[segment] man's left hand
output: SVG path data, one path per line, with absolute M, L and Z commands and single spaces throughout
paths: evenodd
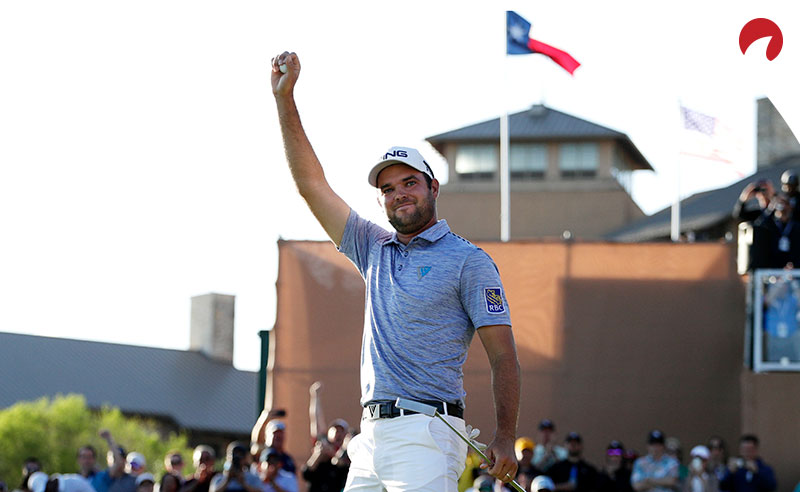
M 514 450 L 514 439 L 505 439 L 496 437 L 488 446 L 485 453 L 495 464 L 488 469 L 488 473 L 492 476 L 499 479 L 505 483 L 509 482 L 515 478 L 518 466 Z

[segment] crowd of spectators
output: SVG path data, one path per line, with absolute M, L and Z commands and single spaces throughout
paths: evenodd
M 773 269 L 792 268 L 796 265 L 800 265 L 800 226 L 797 221 L 800 220 L 800 193 L 798 176 L 793 170 L 782 173 L 780 189 L 776 190 L 773 184 L 768 180 L 761 180 L 749 183 L 742 191 L 733 211 L 734 218 L 740 222 L 749 222 L 752 226 L 753 234 L 748 257 L 748 271 L 759 269 Z
M 646 453 L 641 456 L 632 448 L 627 448 L 619 441 L 613 440 L 606 446 L 603 464 L 596 466 L 584 459 L 584 445 L 582 436 L 576 432 L 568 432 L 562 441 L 556 439 L 555 424 L 547 418 L 539 425 L 539 443 L 528 437 L 519 437 L 515 447 L 518 463 L 517 482 L 529 492 L 716 492 L 774 492 L 778 486 L 772 468 L 761 459 L 758 448 L 759 442 L 756 436 L 749 434 L 740 437 L 737 453 L 729 457 L 722 438 L 713 435 L 706 443 L 693 446 L 689 454 L 688 462 L 684 462 L 680 440 L 666 436 L 659 430 L 652 430 L 646 437 Z M 467 467 L 472 486 L 467 492 L 506 492 L 512 489 L 489 476 L 479 467 Z
M 128 452 L 115 442 L 108 430 L 100 433 L 108 445 L 107 467 L 101 471 L 97 466 L 97 449 L 87 445 L 77 450 L 77 474 L 46 474 L 35 456 L 22 463 L 22 483 L 12 492 L 299 492 L 340 492 L 344 488 L 348 470 L 347 445 L 352 434 L 349 425 L 340 418 L 325 424 L 320 397 L 321 384 L 315 383 L 310 389 L 310 457 L 299 468 L 284 448 L 286 433 L 285 412 L 279 410 L 264 412 L 254 428 L 251 442 L 232 442 L 226 448 L 224 463 L 218 463 L 215 449 L 207 445 L 196 446 L 192 456 L 194 473 L 183 475 L 184 462 L 179 451 L 169 451 L 164 458 L 164 472 L 159 478 L 148 472 L 146 458 L 138 452 Z M 527 492 L 773 492 L 778 488 L 773 470 L 760 458 L 758 437 L 748 434 L 740 437 L 737 452 L 729 456 L 722 439 L 713 435 L 706 443 L 693 446 L 685 462 L 680 442 L 656 429 L 646 436 L 646 452 L 643 456 L 615 439 L 606 445 L 603 462 L 596 467 L 584 457 L 584 440 L 578 432 L 570 432 L 559 440 L 554 421 L 546 419 L 541 421 L 536 439 L 521 436 L 514 444 L 519 467 L 515 479 Z M 509 492 L 509 486 L 489 476 L 476 455 L 470 454 L 459 488 L 462 492 Z M 9 492 L 9 487 L 0 482 L 0 492 Z

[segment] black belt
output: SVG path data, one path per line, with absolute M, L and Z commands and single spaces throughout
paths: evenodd
M 393 418 L 406 415 L 410 415 L 420 413 L 413 411 L 400 409 L 395 406 L 395 402 L 389 401 L 385 402 L 377 402 L 365 404 L 365 417 L 371 420 L 385 418 Z M 440 415 L 450 415 L 459 418 L 463 418 L 463 408 L 458 404 L 439 401 L 432 401 L 422 400 L 418 402 L 435 407 Z

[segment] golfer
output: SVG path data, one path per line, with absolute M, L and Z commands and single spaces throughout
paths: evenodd
M 361 352 L 361 404 L 364 408 L 360 434 L 348 444 L 351 465 L 344 491 L 397 492 L 455 492 L 466 461 L 467 445 L 442 421 L 396 408 L 393 402 L 399 397 L 435 406 L 456 429 L 465 432 L 463 375 L 462 366 L 476 330 L 490 360 L 497 429 L 485 453 L 494 463 L 488 473 L 508 482 L 517 470 L 514 448 L 519 399 L 519 368 L 505 293 L 495 264 L 485 252 L 451 232 L 445 220 L 437 221 L 436 204 L 440 185 L 418 150 L 397 146 L 384 153 L 368 174 L 368 182 L 379 190 L 380 201 L 395 232 L 390 232 L 360 217 L 330 187 L 300 121 L 293 94 L 301 68 L 296 54 L 285 52 L 273 58 L 271 79 L 288 163 L 299 192 L 333 242 L 356 266 L 366 282 L 365 322 Z

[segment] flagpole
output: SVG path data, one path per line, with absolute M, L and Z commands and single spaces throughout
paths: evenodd
M 500 91 L 502 100 L 502 115 L 500 119 L 500 219 L 500 238 L 502 242 L 508 242 L 510 238 L 510 185 L 509 156 L 509 120 L 507 94 L 508 90 L 505 86 L 507 85 L 509 67 L 508 58 L 508 51 L 506 46 L 503 62 L 503 70 L 502 85 L 505 89 Z M 504 29 L 507 29 L 507 14 L 503 15 Z
M 671 232 L 670 237 L 673 242 L 680 242 L 680 178 L 681 170 L 681 158 L 679 149 L 676 153 L 675 178 L 675 195 L 671 210 Z M 675 133 L 679 137 L 674 140 L 676 147 L 680 148 L 679 140 L 681 135 L 678 126 Z M 678 105 L 679 118 L 683 117 L 680 114 L 682 103 L 679 98 Z M 679 119 L 679 126 L 682 121 Z
M 501 225 L 501 232 L 500 237 L 502 242 L 508 242 L 510 237 L 510 189 L 509 150 L 509 116 L 508 111 L 506 106 L 500 120 L 500 187 L 501 209 L 500 213 Z

